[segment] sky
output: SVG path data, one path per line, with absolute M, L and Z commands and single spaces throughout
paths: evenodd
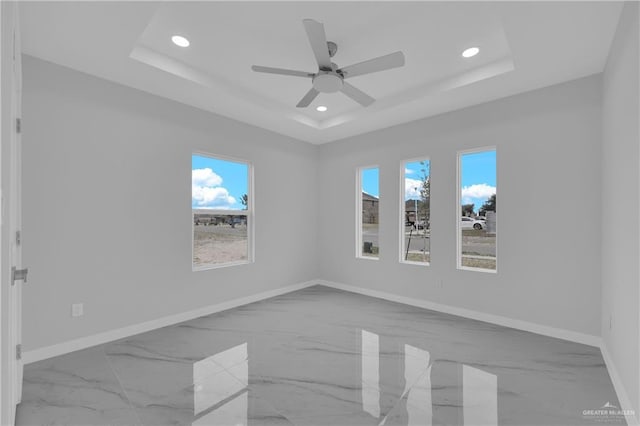
M 461 158 L 461 204 L 468 204 L 473 203 L 476 212 L 490 196 L 496 193 L 496 154 L 495 150 L 463 154 Z M 405 200 L 420 198 L 419 192 L 422 166 L 419 161 L 405 163 Z M 363 191 L 379 198 L 379 172 L 378 168 L 362 169 L 362 183 Z M 427 175 L 430 175 L 430 161 L 425 160 L 428 166 Z
M 420 191 L 422 184 L 422 180 L 423 174 L 430 175 L 430 161 L 426 158 L 424 161 L 424 165 L 420 164 L 420 161 L 408 162 L 404 164 L 405 189 L 404 200 L 416 200 L 421 198 Z M 424 174 L 421 169 L 426 169 Z
M 241 210 L 245 207 L 241 204 L 241 196 L 248 193 L 248 164 L 196 155 L 192 155 L 192 209 L 234 209 Z
M 248 193 L 248 164 L 196 155 L 192 155 L 192 208 L 243 209 L 240 199 L 242 195 Z M 461 159 L 461 204 L 474 203 L 474 208 L 476 212 L 488 198 L 496 192 L 496 154 L 494 150 L 474 153 L 462 154 Z M 405 163 L 405 200 L 419 198 L 419 191 L 422 166 L 419 161 Z M 379 169 L 375 167 L 361 170 L 362 191 L 379 198 Z M 427 167 L 427 175 L 429 175 L 430 163 L 426 160 Z
M 474 211 L 477 211 L 491 195 L 496 194 L 496 150 L 464 154 L 461 157 L 461 204 L 474 204 Z
M 361 176 L 362 190 L 368 194 L 379 198 L 379 170 L 376 166 L 375 168 L 371 168 L 361 169 Z

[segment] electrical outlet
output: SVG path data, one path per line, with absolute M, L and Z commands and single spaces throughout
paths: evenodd
M 83 315 L 83 303 L 79 303 L 75 304 L 72 304 L 72 308 L 71 313 L 72 317 L 79 317 Z

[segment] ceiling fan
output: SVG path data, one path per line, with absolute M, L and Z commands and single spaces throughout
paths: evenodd
M 312 78 L 312 87 L 296 106 L 300 108 L 306 107 L 321 93 L 333 93 L 339 91 L 365 107 L 370 105 L 376 100 L 344 80 L 354 77 L 403 66 L 405 62 L 404 54 L 400 51 L 341 68 L 331 61 L 337 50 L 336 43 L 327 41 L 323 24 L 311 19 L 304 19 L 303 23 L 316 60 L 318 64 L 318 71 L 314 73 L 294 70 L 253 65 L 252 70 L 258 72 Z

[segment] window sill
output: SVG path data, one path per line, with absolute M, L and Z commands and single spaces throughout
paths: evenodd
M 402 260 L 398 263 L 405 264 L 419 266 L 430 266 L 430 262 L 422 262 L 414 261 Z
M 458 266 L 457 268 L 458 270 L 469 271 L 481 272 L 488 273 L 497 274 L 497 270 L 491 269 L 481 268 Z
M 367 256 L 356 256 L 356 259 L 367 260 L 378 261 L 379 259 L 379 257 Z
M 207 270 L 224 268 L 229 267 L 245 265 L 255 263 L 251 260 L 252 261 L 246 260 L 242 260 L 244 261 L 231 262 L 219 264 L 206 265 L 194 266 L 192 264 L 192 272 L 206 271 Z

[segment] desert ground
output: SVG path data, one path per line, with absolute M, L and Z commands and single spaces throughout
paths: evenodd
M 199 267 L 247 260 L 248 250 L 247 227 L 245 224 L 232 226 L 227 224 L 210 225 L 206 226 L 202 224 L 198 225 L 194 225 L 194 239 L 193 262 L 194 267 Z

